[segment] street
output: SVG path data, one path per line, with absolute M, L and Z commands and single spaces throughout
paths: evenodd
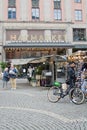
M 0 80 L 0 130 L 87 130 L 87 103 L 82 104 L 80 105 L 76 105 L 70 102 L 68 96 L 62 99 L 58 102 L 56 103 L 52 103 L 48 101 L 47 96 L 47 92 L 48 88 L 46 87 L 33 87 L 29 86 L 27 79 L 17 79 L 17 89 L 15 90 L 11 90 L 10 83 L 9 81 L 7 88 L 2 88 L 2 80 Z

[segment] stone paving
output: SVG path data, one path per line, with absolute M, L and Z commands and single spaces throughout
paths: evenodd
M 48 101 L 47 96 L 48 87 L 33 87 L 29 86 L 28 81 L 25 79 L 17 79 L 17 89 L 15 90 L 11 90 L 10 83 L 9 81 L 7 88 L 2 88 L 2 81 L 0 81 L 0 130 L 87 130 L 87 103 L 81 104 L 83 105 L 76 105 L 70 102 L 68 96 L 56 103 L 52 103 Z

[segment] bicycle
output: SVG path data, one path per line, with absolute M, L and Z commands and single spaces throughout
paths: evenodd
M 80 88 L 77 88 L 73 87 L 73 88 L 69 90 L 69 85 L 66 85 L 66 87 L 64 91 L 63 84 L 62 83 L 55 81 L 52 87 L 48 90 L 47 95 L 49 101 L 53 103 L 59 102 L 58 101 L 62 98 L 63 98 L 68 95 L 69 95 L 69 99 L 74 103 L 78 105 L 83 103 L 85 96 L 84 98 L 84 94 Z M 77 99 L 77 96 L 79 100 L 75 100 Z
M 76 88 L 72 88 L 69 93 L 69 97 L 72 102 L 78 105 L 84 103 L 82 102 L 87 101 L 87 94 L 82 91 L 81 88 L 81 82 L 77 81 L 79 82 L 75 82 L 77 83 L 75 87 Z M 82 95 L 82 101 L 80 102 L 79 100 L 81 97 Z M 81 93 L 80 94 L 80 92 L 81 92 Z

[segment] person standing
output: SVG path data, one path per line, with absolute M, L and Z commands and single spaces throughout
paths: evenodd
M 7 88 L 7 83 L 9 80 L 9 75 L 7 66 L 4 70 L 3 75 L 3 89 L 6 85 Z
M 9 71 L 10 80 L 12 89 L 16 89 L 16 80 L 18 71 L 14 66 L 12 63 Z
M 33 70 L 31 66 L 29 66 L 27 73 L 27 77 L 29 81 L 29 85 L 31 82 Z

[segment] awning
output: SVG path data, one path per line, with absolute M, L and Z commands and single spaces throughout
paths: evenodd
M 45 55 L 47 56 L 43 56 L 38 58 L 34 58 L 20 59 L 13 59 L 9 62 L 11 62 L 15 65 L 22 65 L 30 63 L 42 63 L 47 61 L 49 59 L 47 58 L 53 57 L 53 60 L 57 62 L 57 61 L 61 61 L 59 62 L 63 61 L 67 61 L 67 60 L 66 56 L 54 55 Z
M 47 59 L 53 57 L 53 59 L 56 63 L 57 62 L 67 61 L 67 57 L 66 56 L 56 55 L 47 55 L 45 56 L 44 56 L 34 59 L 31 61 L 29 62 L 32 63 L 42 63 L 49 60 Z
M 12 59 L 11 62 L 15 65 L 23 65 L 28 63 L 35 59 L 36 58 L 30 58 L 26 59 Z
M 33 47 L 31 48 L 36 47 L 60 47 L 69 48 L 73 48 L 74 46 L 74 45 L 68 42 L 9 42 L 8 44 L 7 42 L 5 46 L 4 44 L 4 48 L 14 48 L 19 47 L 19 48 L 23 47 L 27 48 L 28 47 Z
M 75 48 L 80 49 L 87 49 L 87 44 L 75 44 Z
M 82 51 L 81 50 L 77 51 L 71 54 L 70 56 L 85 56 L 86 55 L 86 51 Z
M 42 58 L 32 60 L 32 61 L 29 62 L 31 63 L 41 63 L 46 62 L 47 58 L 42 57 Z

